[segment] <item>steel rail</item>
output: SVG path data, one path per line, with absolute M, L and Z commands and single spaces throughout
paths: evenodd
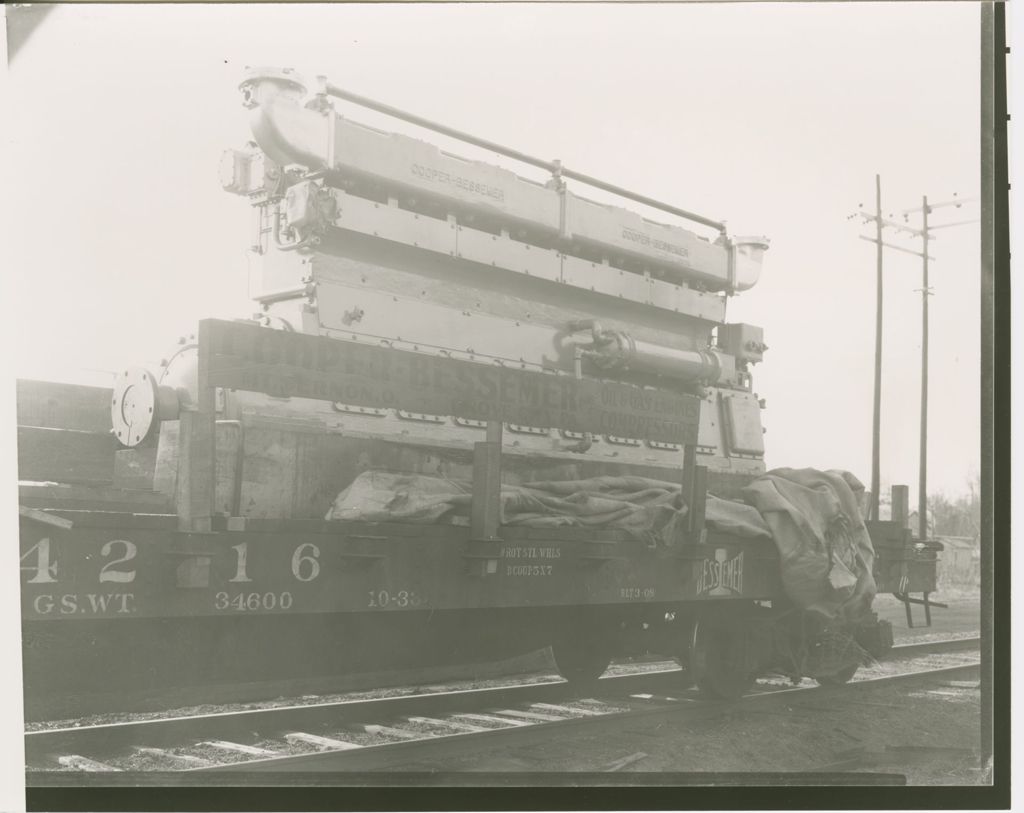
M 238 772 L 312 772 L 381 771 L 427 758 L 434 760 L 458 756 L 501 740 L 503 747 L 549 742 L 554 729 L 560 734 L 585 729 L 590 735 L 617 730 L 624 721 L 656 717 L 682 723 L 713 718 L 725 710 L 750 709 L 796 693 L 814 696 L 824 693 L 836 696 L 881 685 L 939 678 L 950 678 L 975 673 L 980 667 L 979 661 L 860 679 L 845 686 L 809 686 L 762 688 L 734 701 L 719 701 L 646 697 L 656 701 L 639 705 L 635 700 L 630 708 L 597 716 L 574 717 L 522 726 L 476 732 L 426 736 L 413 740 L 366 745 L 352 750 L 329 750 L 299 754 L 274 755 L 198 768 L 157 771 L 117 771 L 92 774 L 78 771 L 36 772 L 26 774 L 29 785 L 79 785 L 86 784 L 113 785 L 143 783 L 152 775 L 159 777 L 160 784 L 231 784 Z
M 624 721 L 648 717 L 671 718 L 676 722 L 700 720 L 716 716 L 726 709 L 747 708 L 769 702 L 784 695 L 800 694 L 843 693 L 881 685 L 928 678 L 950 678 L 978 670 L 981 662 L 975 662 L 862 679 L 840 686 L 817 685 L 766 689 L 750 693 L 735 701 L 692 699 L 688 702 L 660 703 L 596 717 L 578 717 L 526 727 L 497 729 L 470 734 L 458 733 L 401 742 L 366 746 L 356 750 L 329 751 L 261 758 L 250 761 L 186 770 L 186 774 L 278 771 L 379 770 L 393 765 L 396 756 L 407 762 L 423 757 L 437 758 L 479 748 L 484 744 L 500 738 L 504 744 L 521 746 L 532 741 L 548 742 L 555 729 L 560 733 L 582 728 L 596 734 L 601 726 L 616 728 Z
M 980 648 L 982 639 L 978 636 L 958 638 L 945 638 L 926 641 L 902 643 L 894 645 L 887 654 L 886 660 L 890 660 L 894 656 L 918 654 L 961 651 Z
M 566 168 L 558 161 L 545 160 L 489 140 L 478 137 L 457 129 L 341 88 L 331 83 L 325 83 L 322 88 L 327 95 L 346 101 L 433 131 L 550 172 L 557 177 L 569 178 L 656 209 L 718 230 L 724 234 L 727 230 L 724 222 L 715 220 L 640 194 L 585 174 Z
M 444 707 L 466 711 L 522 703 L 524 695 L 534 702 L 564 699 L 573 695 L 573 688 L 560 678 L 540 683 L 505 685 L 491 687 L 339 701 L 144 719 L 30 731 L 25 734 L 26 761 L 30 764 L 37 759 L 56 752 L 80 750 L 110 752 L 145 738 L 147 745 L 156 746 L 179 744 L 183 738 L 199 739 L 215 735 L 223 739 L 238 734 L 248 735 L 254 728 L 275 729 L 316 725 L 336 716 L 347 722 L 371 722 L 402 716 L 442 713 Z M 603 694 L 650 688 L 672 688 L 661 683 L 673 684 L 681 672 L 677 664 L 670 668 L 602 677 L 597 688 Z
M 247 740 L 254 729 L 273 731 L 322 727 L 325 722 L 336 722 L 340 726 L 420 715 L 471 712 L 548 700 L 573 700 L 576 690 L 560 679 L 530 684 L 501 685 L 493 687 L 276 707 L 137 720 L 27 732 L 25 737 L 26 757 L 28 765 L 37 765 L 54 754 L 83 753 L 101 757 L 144 742 L 147 747 L 182 746 L 183 741 L 195 742 L 205 737 L 223 739 L 239 736 Z M 680 678 L 680 670 L 671 662 L 662 662 L 644 672 L 606 676 L 592 690 L 603 697 L 625 697 L 630 691 L 666 691 L 678 695 L 685 687 Z M 905 644 L 893 648 L 886 662 L 930 653 L 960 651 L 980 647 L 979 638 L 960 638 Z M 753 696 L 791 690 L 775 688 L 762 690 Z M 385 745 L 365 745 L 360 750 L 381 748 Z M 433 736 L 424 741 L 434 742 L 445 737 Z M 293 759 L 294 754 L 273 759 Z
M 427 691 L 373 698 L 358 698 L 325 702 L 207 712 L 199 714 L 148 717 L 114 722 L 37 729 L 25 732 L 26 742 L 36 743 L 46 740 L 56 743 L 65 738 L 76 741 L 94 736 L 100 741 L 113 737 L 120 731 L 165 730 L 172 733 L 203 731 L 209 727 L 237 721 L 240 728 L 262 725 L 273 718 L 295 716 L 301 720 L 320 714 L 335 712 L 358 715 L 365 712 L 394 707 L 395 711 L 387 711 L 388 715 L 402 714 L 406 710 L 416 714 L 420 705 L 427 706 L 436 701 L 453 700 L 472 704 L 479 700 L 486 703 L 515 703 L 518 695 L 535 691 L 555 698 L 572 690 L 562 678 L 554 678 L 527 684 L 500 684 L 483 688 Z M 622 691 L 647 687 L 648 682 L 669 682 L 681 671 L 674 661 L 648 662 L 643 671 L 606 675 L 599 679 L 597 686 L 601 691 Z M 948 652 L 973 649 L 980 645 L 980 638 L 971 637 L 898 644 L 891 649 L 886 660 L 933 652 Z

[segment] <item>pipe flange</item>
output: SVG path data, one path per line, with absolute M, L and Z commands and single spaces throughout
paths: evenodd
M 157 412 L 157 382 L 153 375 L 143 367 L 132 367 L 125 370 L 118 376 L 113 389 L 111 412 L 113 432 L 121 444 L 130 448 L 140 445 L 150 434 L 154 426 L 158 423 Z
M 276 68 L 257 67 L 247 69 L 245 77 L 238 87 L 243 97 L 243 105 L 250 109 L 258 106 L 272 96 L 283 95 L 291 98 L 297 102 L 307 94 L 306 84 L 298 74 L 289 68 L 280 69 Z

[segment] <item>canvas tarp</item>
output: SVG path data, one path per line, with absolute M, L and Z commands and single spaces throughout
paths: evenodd
M 874 551 L 861 515 L 860 501 L 865 487 L 849 472 L 780 468 L 756 479 L 742 491 L 743 499 L 758 510 L 770 528 L 779 553 L 783 586 L 787 595 L 797 606 L 817 612 L 829 618 L 838 616 L 852 622 L 869 610 L 876 590 L 873 574 Z
M 681 486 L 669 482 L 630 476 L 606 476 L 579 480 L 530 482 L 519 485 L 501 484 L 500 524 L 539 527 L 575 526 L 622 529 L 663 544 L 670 544 L 687 509 L 681 498 Z M 365 472 L 337 497 L 326 519 L 423 523 L 454 522 L 469 516 L 472 488 L 469 482 L 420 475 Z M 724 500 L 708 495 L 705 518 L 711 527 L 746 538 L 770 539 L 770 530 L 756 510 L 745 504 Z
M 864 487 L 849 473 L 778 468 L 754 480 L 742 493 L 743 501 L 727 500 L 708 494 L 705 516 L 710 529 L 747 539 L 773 540 L 779 551 L 784 591 L 796 605 L 832 617 L 838 614 L 851 621 L 869 609 L 876 589 L 872 576 L 873 550 L 857 504 Z M 500 498 L 500 524 L 539 527 L 589 527 L 622 529 L 653 544 L 672 544 L 680 536 L 682 519 L 687 515 L 679 484 L 640 477 L 608 476 L 578 480 L 530 482 L 519 485 L 502 484 Z M 465 523 L 470 513 L 471 483 L 431 476 L 370 471 L 362 474 L 337 496 L 326 519 L 415 523 Z

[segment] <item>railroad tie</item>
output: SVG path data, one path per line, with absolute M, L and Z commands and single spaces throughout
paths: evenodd
M 575 708 L 559 705 L 539 702 L 531 704 L 531 708 L 543 710 L 569 715 L 599 716 L 603 716 L 608 712 L 600 711 L 595 709 Z
M 515 727 L 532 725 L 529 721 L 505 717 L 500 717 L 492 715 L 468 713 L 461 713 L 452 715 L 455 717 L 486 722 L 493 722 Z
M 558 722 L 566 720 L 566 717 L 534 712 L 514 710 L 498 710 L 494 713 L 501 715 L 505 715 L 543 722 Z
M 303 732 L 293 732 L 283 735 L 287 741 L 292 743 L 299 742 L 313 745 L 322 750 L 345 750 L 358 749 L 364 747 L 358 744 L 350 742 Z
M 277 754 L 273 750 L 227 741 L 212 740 L 199 743 L 199 745 L 204 745 L 254 756 L 267 756 Z
M 366 732 L 372 734 L 385 734 L 406 739 L 421 739 L 434 736 L 426 733 L 414 732 L 406 730 L 379 725 L 364 725 L 363 727 Z
M 635 699 L 648 701 L 669 702 L 680 702 L 679 698 L 666 695 L 658 695 L 647 693 L 639 693 L 629 695 L 630 699 Z M 689 698 L 683 698 L 688 702 L 692 702 Z
M 485 727 L 457 721 L 426 717 L 408 717 L 409 722 L 447 727 L 466 732 L 478 732 L 492 730 Z
M 195 765 L 196 767 L 207 766 L 214 764 L 211 760 L 192 755 L 175 753 L 161 748 L 140 746 L 135 749 L 138 753 L 146 755 L 185 763 Z
M 78 755 L 73 754 L 58 757 L 58 763 L 63 767 L 70 768 L 81 771 L 92 772 L 120 772 L 122 769 Z

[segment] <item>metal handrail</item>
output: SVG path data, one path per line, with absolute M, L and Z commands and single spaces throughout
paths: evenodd
M 585 184 L 700 224 L 726 232 L 725 223 L 685 210 L 562 166 L 561 162 L 541 159 L 486 139 L 480 138 L 448 126 L 352 92 L 325 81 L 321 86 L 324 94 L 358 105 L 502 155 L 547 171 L 558 177 L 570 178 Z

